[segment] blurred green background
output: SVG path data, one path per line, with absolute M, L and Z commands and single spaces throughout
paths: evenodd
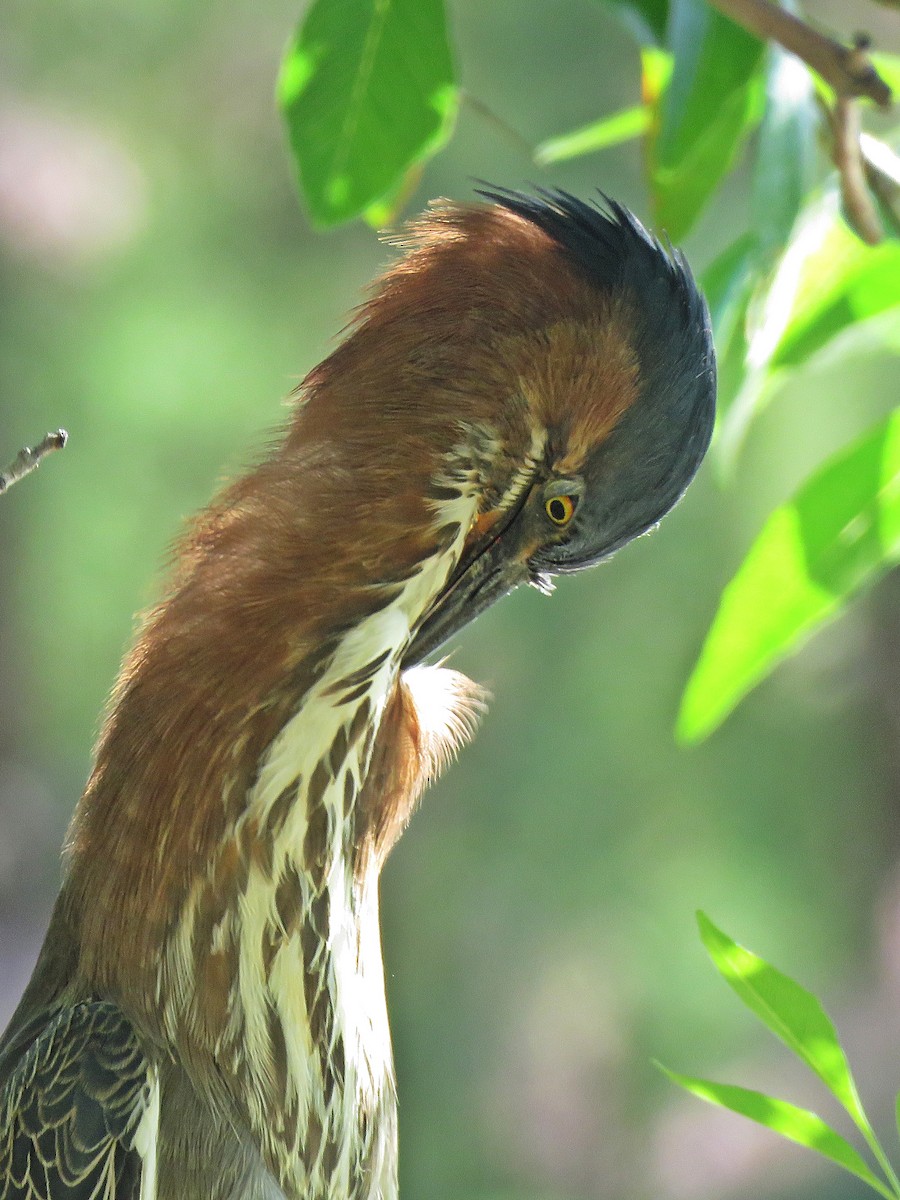
M 809 1154 L 675 1092 L 649 1062 L 762 1087 L 835 1116 L 816 1088 L 767 1038 L 709 969 L 694 928 L 695 908 L 825 996 L 878 1127 L 888 1130 L 900 1077 L 900 688 L 900 584 L 891 579 L 766 682 L 707 744 L 682 751 L 670 734 L 681 689 L 725 584 L 766 515 L 825 456 L 883 415 L 897 399 L 896 358 L 873 350 L 819 361 L 785 390 L 754 428 L 734 478 L 724 488 L 711 458 L 684 502 L 659 530 L 589 576 L 561 582 L 552 601 L 526 590 L 491 611 L 464 636 L 452 663 L 489 686 L 495 697 L 476 743 L 430 794 L 387 867 L 383 885 L 385 951 L 401 1103 L 401 1194 L 433 1200 L 585 1200 L 589 1198 L 848 1197 L 863 1193 Z M 272 95 L 280 54 L 300 14 L 296 4 L 170 0 L 6 0 L 0 19 L 0 460 L 61 424 L 72 443 L 0 502 L 0 1027 L 5 1023 L 31 970 L 58 882 L 58 846 L 86 774 L 98 717 L 138 611 L 155 597 L 169 543 L 219 482 L 253 458 L 285 414 L 281 399 L 329 349 L 365 283 L 392 255 L 364 225 L 315 236 L 300 211 Z M 451 19 L 464 87 L 532 144 L 637 99 L 637 47 L 602 5 L 583 0 L 452 0 Z M 502 184 L 553 183 L 585 195 L 598 186 L 646 215 L 637 143 L 543 174 L 500 126 L 464 103 L 455 139 L 426 169 L 411 211 L 433 196 L 471 197 L 474 177 Z M 698 270 L 741 230 L 748 201 L 741 171 L 736 171 L 684 247 Z M 805 7 L 843 37 L 867 27 L 885 50 L 900 51 L 898 19 L 872 3 L 821 2 Z

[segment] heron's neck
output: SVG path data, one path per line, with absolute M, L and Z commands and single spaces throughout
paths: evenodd
M 429 689 L 446 711 L 426 711 L 399 672 L 412 629 L 444 585 L 459 556 L 475 503 L 468 518 L 453 525 L 454 534 L 388 584 L 360 582 L 340 593 L 341 611 L 313 592 L 302 564 L 287 561 L 293 544 L 286 540 L 281 554 L 203 556 L 149 624 L 123 672 L 114 709 L 98 750 L 97 765 L 74 823 L 68 891 L 74 925 L 82 930 L 79 972 L 84 986 L 114 997 L 153 1034 L 177 1049 L 193 1080 L 215 1100 L 238 1104 L 286 1194 L 312 1200 L 333 1194 L 390 1200 L 394 1186 L 394 1094 L 378 926 L 378 868 L 423 785 L 469 726 L 463 689 L 447 682 Z
M 266 748 L 238 819 L 194 881 L 160 960 L 157 983 L 166 1038 L 208 1055 L 240 1100 L 269 1165 L 288 1194 L 312 1200 L 338 1194 L 365 1200 L 391 1200 L 396 1191 L 394 1085 L 378 921 L 378 872 L 389 842 L 400 830 L 441 748 L 441 721 L 448 729 L 456 718 L 423 704 L 399 677 L 399 660 L 415 621 L 442 585 L 454 558 L 425 562 L 389 603 L 373 611 L 336 642 L 297 709 Z M 187 992 L 178 986 L 183 979 L 197 982 Z

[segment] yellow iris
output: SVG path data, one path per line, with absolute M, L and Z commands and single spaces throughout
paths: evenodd
M 555 525 L 562 526 L 568 524 L 574 514 L 576 503 L 576 497 L 566 494 L 549 498 L 545 503 L 545 509 L 548 516 Z

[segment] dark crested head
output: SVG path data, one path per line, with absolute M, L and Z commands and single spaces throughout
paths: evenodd
M 626 208 L 601 194 L 602 205 L 589 204 L 562 191 L 539 190 L 536 196 L 499 189 L 485 189 L 480 194 L 539 227 L 556 242 L 574 271 L 603 294 L 621 298 L 629 315 L 628 337 L 637 361 L 638 393 L 606 437 L 589 451 L 580 472 L 584 485 L 567 538 L 536 553 L 533 563 L 536 570 L 552 573 L 577 570 L 606 557 L 628 541 L 653 527 L 680 498 L 702 461 L 711 439 L 715 417 L 716 367 L 710 320 L 706 303 L 681 252 L 664 247 Z
M 405 662 L 418 661 L 496 600 L 525 581 L 544 587 L 552 575 L 577 571 L 600 561 L 657 524 L 684 492 L 698 468 L 711 440 L 715 414 L 716 366 L 708 309 L 683 256 L 654 238 L 628 210 L 603 196 L 593 205 L 561 191 L 539 190 L 533 195 L 487 187 L 479 193 L 494 206 L 477 217 L 481 237 L 496 247 L 489 271 L 503 283 L 504 255 L 519 265 L 513 286 L 496 287 L 496 309 L 482 300 L 488 294 L 483 278 L 471 286 L 478 297 L 476 310 L 497 332 L 493 349 L 496 362 L 508 364 L 508 375 L 496 377 L 497 425 L 503 429 L 502 409 L 527 415 L 517 448 L 507 439 L 493 466 L 495 478 L 512 480 L 492 512 L 483 512 L 467 537 L 459 564 L 418 630 Z M 470 286 L 461 272 L 453 279 L 459 295 Z M 505 304 L 520 322 L 510 337 Z M 517 293 L 525 287 L 531 295 L 527 306 Z

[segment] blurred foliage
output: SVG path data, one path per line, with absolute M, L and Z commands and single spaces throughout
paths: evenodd
M 748 413 L 662 528 L 586 578 L 563 580 L 551 601 L 527 590 L 489 612 L 466 635 L 452 662 L 488 684 L 496 697 L 476 741 L 424 803 L 385 870 L 383 900 L 388 986 L 401 1100 L 401 1194 L 441 1200 L 551 1200 L 740 1197 L 845 1200 L 801 1155 L 779 1161 L 726 1126 L 711 1136 L 648 1066 L 649 1057 L 720 1067 L 728 1056 L 778 1071 L 703 976 L 688 924 L 698 904 L 754 938 L 834 998 L 849 1049 L 884 1121 L 897 1079 L 891 922 L 900 727 L 896 722 L 897 596 L 891 579 L 750 696 L 715 737 L 686 751 L 670 735 L 685 677 L 725 585 L 772 514 L 833 458 L 887 418 L 896 402 L 895 306 L 851 322 L 797 361 L 770 366 L 755 335 L 785 251 L 754 213 L 782 229 L 801 183 L 781 195 L 777 170 L 756 170 L 775 125 L 765 111 L 683 238 L 686 255 L 709 288 L 721 361 L 730 358 L 734 413 L 754 344 L 766 375 L 743 394 Z M 299 213 L 271 90 L 298 12 L 295 0 L 214 5 L 207 1 L 9 0 L 0 50 L 0 460 L 61 423 L 71 445 L 4 497 L 0 510 L 0 1018 L 9 1013 L 32 965 L 57 881 L 59 841 L 88 765 L 91 738 L 136 611 L 156 597 L 168 545 L 221 479 L 255 458 L 284 414 L 278 402 L 327 351 L 365 284 L 392 255 L 361 222 L 313 235 Z M 447 10 L 460 103 L 452 139 L 408 181 L 412 211 L 436 195 L 471 196 L 473 177 L 516 186 L 543 181 L 588 196 L 598 186 L 652 221 L 645 136 L 539 170 L 527 150 L 616 112 L 641 109 L 644 131 L 658 118 L 667 60 L 664 4 L 453 0 Z M 878 11 L 841 1 L 817 13 L 844 37 L 877 24 Z M 832 218 L 827 159 L 815 138 L 803 142 Z M 890 141 L 894 117 L 866 112 L 871 136 Z M 806 180 L 809 167 L 783 156 L 784 179 Z M 899 52 L 885 13 L 879 45 Z M 771 55 L 757 69 L 769 96 Z
M 814 1113 L 756 1091 L 680 1075 L 662 1068 L 672 1081 L 701 1098 L 749 1118 L 791 1140 L 820 1153 L 861 1180 L 887 1200 L 900 1199 L 900 1182 L 863 1108 L 847 1057 L 833 1024 L 815 995 L 719 930 L 702 912 L 698 914 L 701 937 L 717 970 L 752 1012 L 821 1080 L 850 1117 L 868 1147 L 883 1176 L 877 1176 L 854 1146 Z

